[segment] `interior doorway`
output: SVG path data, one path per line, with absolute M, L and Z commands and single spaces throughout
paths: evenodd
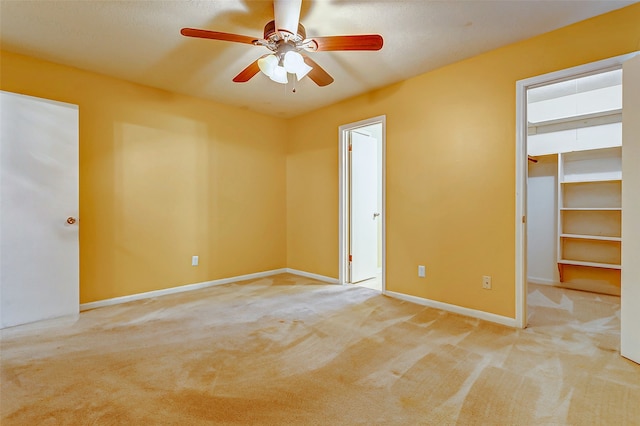
M 527 205 L 529 192 L 539 191 L 538 185 L 526 186 L 529 181 L 528 164 L 538 162 L 548 170 L 555 169 L 555 175 L 548 176 L 556 192 L 549 200 L 555 200 L 555 223 L 546 226 L 554 232 L 555 248 L 552 257 L 557 268 L 557 275 L 550 278 L 551 284 L 571 281 L 567 268 L 591 271 L 590 280 L 581 279 L 594 287 L 583 290 L 602 292 L 616 287 L 601 277 L 602 273 L 620 274 L 624 263 L 626 269 L 635 267 L 629 260 L 633 253 L 621 249 L 625 229 L 636 229 L 638 218 L 622 213 L 623 205 L 633 205 L 628 186 L 635 187 L 635 182 L 624 183 L 626 190 L 622 192 L 622 179 L 630 170 L 621 152 L 634 152 L 639 140 L 632 130 L 637 117 L 622 112 L 639 100 L 627 82 L 633 78 L 629 64 L 637 60 L 638 51 L 630 54 L 540 76 L 517 82 L 516 207 L 516 323 L 523 328 L 527 325 L 527 285 L 530 267 L 537 268 L 528 258 L 528 237 L 539 238 L 538 231 L 527 233 L 533 209 L 537 207 Z M 625 317 L 632 317 L 639 307 L 637 303 L 624 298 L 625 292 L 636 291 L 640 283 L 623 272 L 619 283 L 621 318 L 622 355 L 632 359 L 638 359 L 623 349 L 625 340 L 637 342 L 634 331 Z M 530 96 L 541 100 L 573 96 L 580 99 L 559 102 L 555 112 L 570 105 L 576 110 L 564 117 L 550 116 L 536 122 L 532 119 Z M 600 106 L 592 111 L 593 104 L 590 99 L 596 91 L 610 91 L 599 101 Z M 539 137 L 534 151 L 532 137 Z M 581 89 L 576 90 L 578 80 L 582 81 Z M 565 140 L 560 136 L 572 134 Z
M 385 116 L 340 126 L 340 239 L 340 264 L 339 279 L 341 284 L 355 284 L 382 292 L 385 288 L 384 279 L 385 254 L 384 245 L 385 225 L 384 198 L 385 194 L 384 190 Z
M 621 288 L 622 205 L 622 69 L 618 68 L 527 89 L 527 146 L 528 162 L 527 197 L 527 282 L 535 284 L 619 296 Z

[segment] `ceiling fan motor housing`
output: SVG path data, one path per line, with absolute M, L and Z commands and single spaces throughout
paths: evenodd
M 282 38 L 276 29 L 274 20 L 267 22 L 264 28 L 264 39 L 270 42 L 277 42 L 278 40 L 282 40 Z M 306 31 L 303 25 L 299 23 L 298 28 L 297 34 L 296 34 L 288 39 L 295 42 L 301 41 L 300 42 L 306 39 Z

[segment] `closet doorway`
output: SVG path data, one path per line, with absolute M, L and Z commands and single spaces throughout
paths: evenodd
M 384 202 L 384 152 L 385 118 L 382 116 L 371 119 L 340 126 L 340 213 L 339 281 L 343 284 L 354 284 L 384 292 L 384 229 L 385 225 Z
M 639 96 L 632 87 L 638 72 L 640 60 L 635 53 L 517 82 L 517 112 L 516 275 L 516 323 L 523 328 L 527 325 L 527 297 L 536 307 L 542 303 L 565 304 L 568 311 L 572 301 L 545 299 L 539 291 L 527 292 L 527 281 L 542 288 L 561 287 L 622 297 L 617 304 L 623 308 L 610 316 L 621 318 L 622 355 L 634 360 L 640 360 L 640 352 L 625 354 L 625 340 L 637 344 L 630 321 L 640 309 L 640 302 L 629 298 L 625 294 L 636 294 L 640 289 L 640 283 L 631 272 L 637 268 L 632 261 L 634 247 L 628 246 L 622 251 L 623 238 L 638 228 L 638 215 L 628 214 L 627 207 L 637 208 L 633 191 L 639 190 L 629 159 L 638 149 L 637 127 L 633 126 Z
M 527 89 L 527 143 L 528 165 L 527 194 L 527 283 L 620 296 L 621 282 L 622 205 L 622 70 L 620 68 Z

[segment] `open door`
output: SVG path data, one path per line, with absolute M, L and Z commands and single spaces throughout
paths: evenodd
M 386 289 L 385 274 L 386 255 L 385 182 L 385 147 L 386 117 L 383 115 L 339 126 L 339 219 L 338 223 L 339 237 L 339 284 L 355 284 L 385 293 Z
M 78 106 L 11 93 L 0 92 L 0 277 L 0 328 L 79 313 L 79 303 L 78 180 Z
M 351 154 L 350 217 L 350 253 L 351 269 L 350 282 L 355 283 L 376 277 L 378 262 L 378 221 L 381 213 L 377 211 L 378 204 L 377 139 L 352 130 L 350 143 Z
M 622 187 L 622 204 L 623 208 L 622 231 L 624 238 L 622 249 L 621 327 L 621 355 L 635 362 L 640 364 L 640 264 L 637 259 L 640 252 L 640 203 L 640 169 L 638 165 L 640 161 L 640 54 L 623 63 L 623 137 L 622 166 L 624 183 Z

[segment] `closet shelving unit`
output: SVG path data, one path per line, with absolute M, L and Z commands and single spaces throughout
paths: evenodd
M 558 153 L 558 220 L 557 259 L 560 281 L 564 281 L 564 268 L 569 265 L 580 267 L 602 268 L 617 270 L 621 270 L 621 188 L 622 182 L 621 159 L 621 146 Z

